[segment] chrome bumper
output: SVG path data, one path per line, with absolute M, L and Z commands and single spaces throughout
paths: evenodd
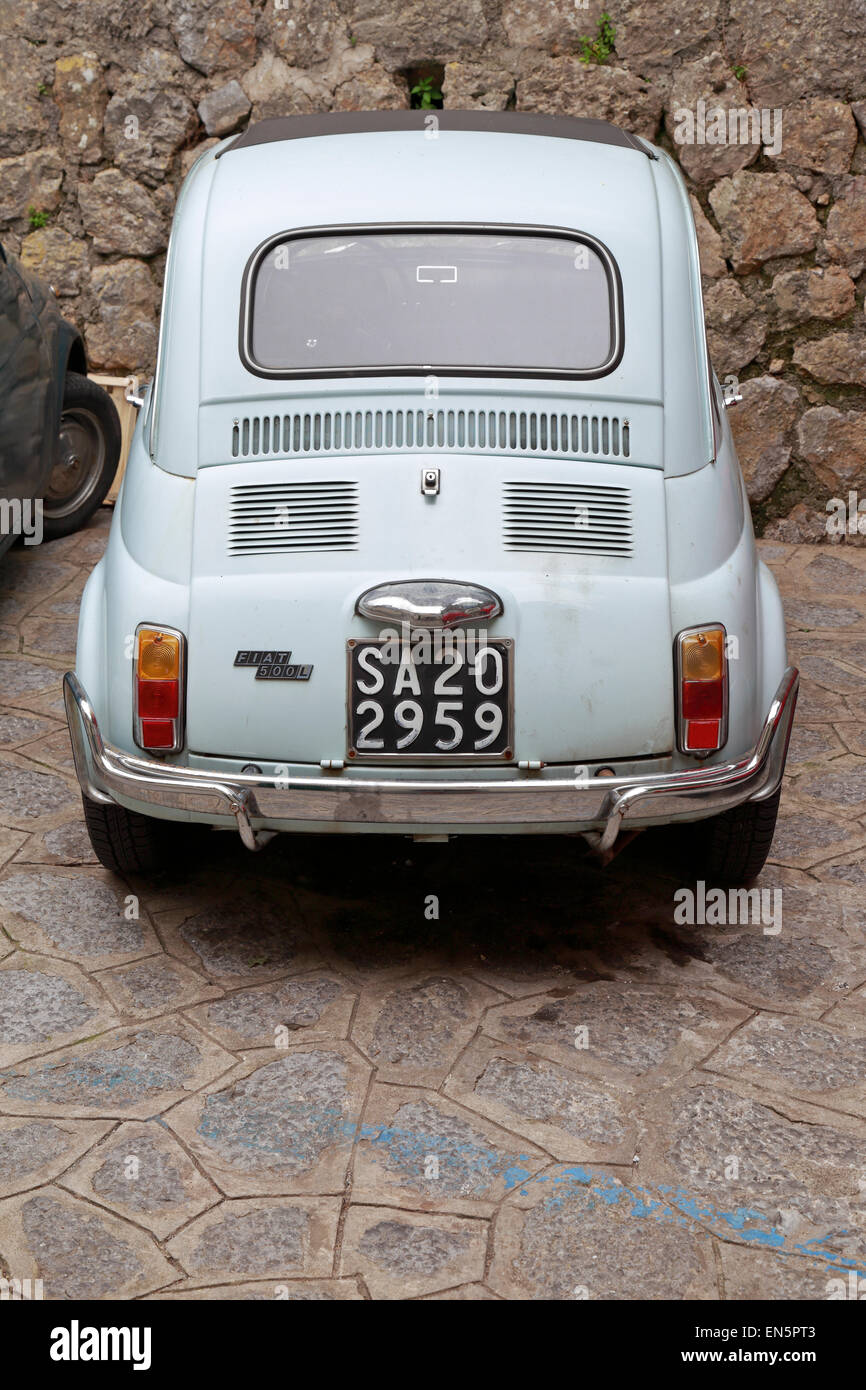
M 226 778 L 125 752 L 104 743 L 89 698 L 73 672 L 64 677 L 64 695 L 77 775 L 83 791 L 94 800 L 128 802 L 190 813 L 203 820 L 233 816 L 246 846 L 258 848 L 253 822 L 320 822 L 411 827 L 416 826 L 543 825 L 555 833 L 558 825 L 590 831 L 599 850 L 611 848 L 624 821 L 636 826 L 712 815 L 747 800 L 768 798 L 776 790 L 783 773 L 799 684 L 798 670 L 789 666 L 780 684 L 752 753 L 734 762 L 642 777 L 577 779 L 520 774 L 506 780 L 379 778 L 355 768 L 313 777 L 236 775 Z

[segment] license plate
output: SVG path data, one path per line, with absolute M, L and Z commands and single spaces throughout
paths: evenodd
M 399 758 L 432 760 L 509 760 L 512 756 L 512 640 L 464 641 L 458 633 L 447 633 L 444 643 L 436 633 L 424 635 L 431 640 L 411 645 L 382 640 L 348 642 L 349 691 L 348 696 L 349 751 L 353 761 L 363 758 Z

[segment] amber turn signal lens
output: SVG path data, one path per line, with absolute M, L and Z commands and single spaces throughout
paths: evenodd
M 682 664 L 682 677 L 684 681 L 721 680 L 724 668 L 724 631 L 720 628 L 711 628 L 706 630 L 685 636 L 682 640 L 681 654 Z
M 149 680 L 178 680 L 180 667 L 180 643 L 178 637 L 161 632 L 157 629 L 141 629 L 138 634 L 139 643 L 138 654 L 138 679 Z

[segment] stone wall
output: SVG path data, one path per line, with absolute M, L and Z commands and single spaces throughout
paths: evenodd
M 827 500 L 866 490 L 866 142 L 866 6 L 862 0 L 785 0 L 607 0 L 616 46 L 604 61 L 581 62 L 582 40 L 597 36 L 601 0 L 0 0 L 0 239 L 53 283 L 68 316 L 82 327 L 93 368 L 149 374 L 154 361 L 160 288 L 172 208 L 179 184 L 199 151 L 248 121 L 277 114 L 409 106 L 409 85 L 421 71 L 441 80 L 445 106 L 527 110 L 603 117 L 654 140 L 676 154 L 688 182 L 699 230 L 710 346 L 720 378 L 738 377 L 744 400 L 731 412 L 758 524 L 767 533 L 794 539 L 826 536 Z M 721 125 L 701 139 L 700 104 Z M 749 121 L 766 120 L 761 139 Z M 781 147 L 769 139 L 775 120 Z

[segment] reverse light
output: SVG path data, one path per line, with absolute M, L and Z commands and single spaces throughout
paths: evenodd
M 183 698 L 185 639 L 177 630 L 142 623 L 136 630 L 136 662 L 134 680 L 134 714 L 133 725 L 135 742 L 141 748 L 149 751 L 168 752 L 178 751 L 183 746 Z
M 680 633 L 676 640 L 677 674 L 679 703 L 678 744 L 682 752 L 706 755 L 723 747 L 727 739 L 728 717 L 728 685 L 725 628 L 718 623 L 700 628 L 692 628 Z

